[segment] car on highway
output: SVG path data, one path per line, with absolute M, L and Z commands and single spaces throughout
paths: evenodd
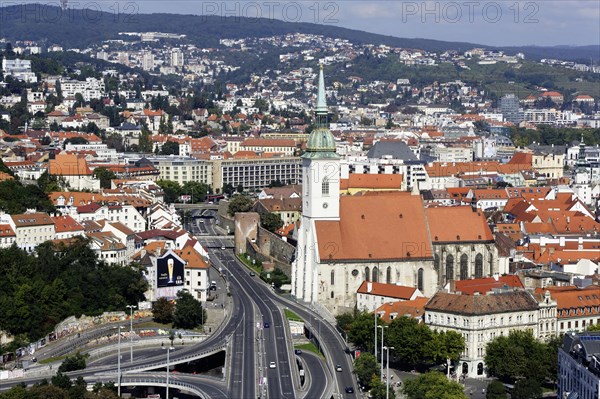
M 221 250 L 225 250 L 226 249 L 224 245 L 223 247 L 222 245 Z
M 269 322 L 264 322 L 264 328 L 269 328 L 270 326 Z
M 253 276 L 254 278 L 255 274 L 254 272 L 250 272 L 249 274 L 252 278 Z
M 341 365 L 337 364 L 339 365 L 336 365 L 336 370 L 337 372 L 341 372 L 343 371 Z
M 270 361 L 269 368 L 274 369 L 276 368 L 276 363 L 272 361 L 271 363 Z
M 346 387 L 345 388 L 345 392 L 348 393 L 354 393 L 354 388 L 350 386 Z
M 300 355 L 302 354 L 302 350 L 298 349 L 295 349 L 295 353 L 296 355 Z

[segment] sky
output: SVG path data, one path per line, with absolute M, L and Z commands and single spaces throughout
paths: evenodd
M 282 0 L 244 1 L 221 0 L 209 1 L 193 0 L 177 1 L 141 0 L 133 2 L 120 2 L 122 8 L 128 7 L 131 12 L 147 13 L 160 12 L 205 15 L 254 17 L 258 16 L 294 22 L 311 22 L 348 28 L 405 38 L 424 38 L 448 41 L 460 41 L 490 45 L 538 45 L 543 46 L 600 44 L 600 0 L 549 0 L 527 1 L 507 0 L 485 1 L 466 0 L 418 1 L 395 0 L 383 1 L 379 0 L 295 1 Z M 98 4 L 114 7 L 114 1 L 106 0 Z

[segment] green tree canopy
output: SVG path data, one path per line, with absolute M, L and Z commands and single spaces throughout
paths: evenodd
M 110 265 L 98 260 L 95 253 L 88 245 L 88 241 L 82 238 L 76 238 L 68 244 L 44 242 L 38 246 L 36 255 L 30 254 L 14 246 L 0 250 L 0 281 L 3 281 L 3 295 L 0 295 L 0 329 L 5 330 L 14 335 L 24 334 L 30 340 L 39 339 L 54 329 L 55 325 L 69 316 L 96 315 L 106 311 L 123 310 L 127 304 L 136 303 L 144 299 L 147 283 L 140 268 L 135 265 L 124 266 L 118 265 Z
M 355 344 L 359 348 L 370 352 L 374 352 L 374 315 L 366 312 L 361 312 L 355 317 L 350 325 L 348 333 L 348 340 Z M 384 324 L 380 319 L 378 325 Z
M 386 344 L 395 348 L 392 352 L 393 358 L 406 368 L 414 368 L 418 365 L 431 361 L 431 351 L 430 342 L 434 339 L 434 335 L 427 325 L 421 324 L 414 318 L 404 316 L 393 319 L 385 335 L 386 339 Z M 439 349 L 439 358 L 446 354 L 442 349 L 442 345 L 438 345 Z
M 67 356 L 63 361 L 59 367 L 58 372 L 67 372 L 79 370 L 82 370 L 86 368 L 86 360 L 89 355 L 87 354 L 82 354 L 78 351 L 75 355 Z
M 238 194 L 232 197 L 229 202 L 228 209 L 228 215 L 233 216 L 239 212 L 249 212 L 252 208 L 254 202 L 250 197 L 243 195 Z
M 272 232 L 279 230 L 284 224 L 279 215 L 274 213 L 270 212 L 268 213 L 263 213 L 260 215 L 261 219 L 261 225 L 266 229 Z
M 543 394 L 541 383 L 539 379 L 524 378 L 517 381 L 511 394 L 511 399 L 541 399 Z
M 205 202 L 207 194 L 212 192 L 211 187 L 205 183 L 194 181 L 187 181 L 182 185 L 181 190 L 181 194 L 193 195 L 193 203 Z
M 386 397 L 393 399 L 395 399 L 395 392 L 392 384 L 389 389 L 386 395 L 386 386 L 385 382 L 380 379 L 379 376 L 373 376 L 370 384 L 371 388 L 369 393 L 371 399 L 386 399 Z
M 428 372 L 414 379 L 405 380 L 403 391 L 408 399 L 466 399 L 466 395 L 464 394 L 462 385 L 448 379 L 444 374 L 437 372 Z
M 28 209 L 36 209 L 43 212 L 55 212 L 55 208 L 45 192 L 41 188 L 36 185 L 30 184 L 25 186 L 16 180 L 6 180 L 0 183 L 0 208 L 6 212 L 12 214 L 18 214 L 23 213 Z
M 493 380 L 488 384 L 486 392 L 486 399 L 507 399 L 508 397 L 504 386 L 501 382 L 497 380 Z
M 544 343 L 535 339 L 530 331 L 523 331 L 513 330 L 506 336 L 499 336 L 487 344 L 485 359 L 489 374 L 496 377 L 505 382 L 510 383 L 519 378 L 542 380 L 546 377 L 554 378 L 551 374 L 551 362 L 548 358 L 549 354 L 549 347 Z
M 360 355 L 354 362 L 354 371 L 360 384 L 363 385 L 367 389 L 371 389 L 371 383 L 374 377 L 379 377 L 380 365 L 373 354 L 366 352 Z
M 175 309 L 173 316 L 173 326 L 177 328 L 191 329 L 202 325 L 206 320 L 206 312 L 203 308 L 201 302 L 197 301 L 188 291 L 178 291 Z
M 173 321 L 173 315 L 175 307 L 174 303 L 163 297 L 162 297 L 155 301 L 152 305 L 153 320 L 158 323 L 167 324 L 171 324 Z
M 179 200 L 179 198 L 182 193 L 182 189 L 178 182 L 167 180 L 159 180 L 155 182 L 164 192 L 164 199 L 165 203 L 173 203 Z
M 111 188 L 111 181 L 112 179 L 116 179 L 117 177 L 114 172 L 113 172 L 109 170 L 104 167 L 99 167 L 95 169 L 94 168 L 93 176 L 98 179 L 100 180 L 100 185 L 102 188 L 109 189 Z
M 179 155 L 179 144 L 173 141 L 167 140 L 162 146 L 160 153 L 162 155 Z

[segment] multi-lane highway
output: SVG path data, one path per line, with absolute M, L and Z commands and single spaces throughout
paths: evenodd
M 231 250 L 213 249 L 211 255 L 213 262 L 227 271 L 231 281 L 236 283 L 241 289 L 247 298 L 252 298 L 262 316 L 252 328 L 262 330 L 259 338 L 264 338 L 263 348 L 265 352 L 258 355 L 264 356 L 265 361 L 259 372 L 259 377 L 266 377 L 268 394 L 269 398 L 292 399 L 296 397 L 294 388 L 295 384 L 292 366 L 296 367 L 291 359 L 292 349 L 289 344 L 287 328 L 284 322 L 280 308 L 272 301 L 270 289 L 261 284 L 254 284 L 254 278 L 250 276 L 247 270 L 240 267 Z
M 192 227 L 198 238 L 209 250 L 210 257 L 216 270 L 221 270 L 227 281 L 232 300 L 231 314 L 217 331 L 203 342 L 179 348 L 171 353 L 171 365 L 228 344 L 224 382 L 196 375 L 177 374 L 174 378 L 195 387 L 209 397 L 218 399 L 222 398 L 241 399 L 257 397 L 275 399 L 352 397 L 356 394 L 344 394 L 345 387 L 357 388 L 346 344 L 331 325 L 306 306 L 289 300 L 278 295 L 257 276 L 251 276 L 245 265 L 237 259 L 232 250 L 232 238 L 221 237 L 212 217 L 205 217 L 203 222 L 191 222 L 193 226 L 203 225 L 202 229 Z M 316 337 L 327 361 L 323 362 L 319 357 L 307 353 L 301 354 L 307 377 L 308 386 L 300 389 L 300 382 L 289 329 L 282 310 L 288 307 L 305 320 L 306 325 Z M 160 384 L 162 373 L 140 371 L 166 367 L 164 352 L 154 349 L 137 351 L 133 363 L 126 362 L 122 363 L 123 382 L 153 376 Z M 106 358 L 83 371 L 70 373 L 71 377 L 84 376 L 89 382 L 107 378 L 115 381 L 116 367 L 116 356 L 111 360 Z M 36 382 L 32 379 L 14 381 L 29 383 Z M 204 211 L 205 216 L 213 216 L 214 211 Z M 343 366 L 340 373 L 334 369 L 337 364 Z

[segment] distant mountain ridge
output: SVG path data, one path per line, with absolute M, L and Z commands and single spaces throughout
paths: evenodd
M 504 50 L 511 53 L 524 52 L 528 59 L 555 58 L 566 60 L 576 60 L 587 63 L 600 60 L 600 45 L 540 47 L 534 46 L 492 46 L 463 42 L 450 42 L 428 39 L 401 38 L 371 33 L 328 25 L 288 22 L 273 19 L 237 18 L 223 18 L 219 16 L 183 15 L 179 14 L 116 14 L 91 10 L 73 9 L 63 10 L 59 7 L 42 4 L 29 4 L 26 9 L 23 5 L 0 7 L 0 36 L 12 41 L 17 40 L 33 40 L 47 45 L 58 44 L 68 48 L 78 48 L 105 40 L 119 38 L 118 32 L 161 32 L 183 34 L 196 45 L 207 47 L 217 46 L 221 38 L 260 37 L 298 33 L 314 34 L 344 39 L 361 44 L 379 44 L 437 52 L 449 50 L 463 51 L 476 47 L 491 49 Z

